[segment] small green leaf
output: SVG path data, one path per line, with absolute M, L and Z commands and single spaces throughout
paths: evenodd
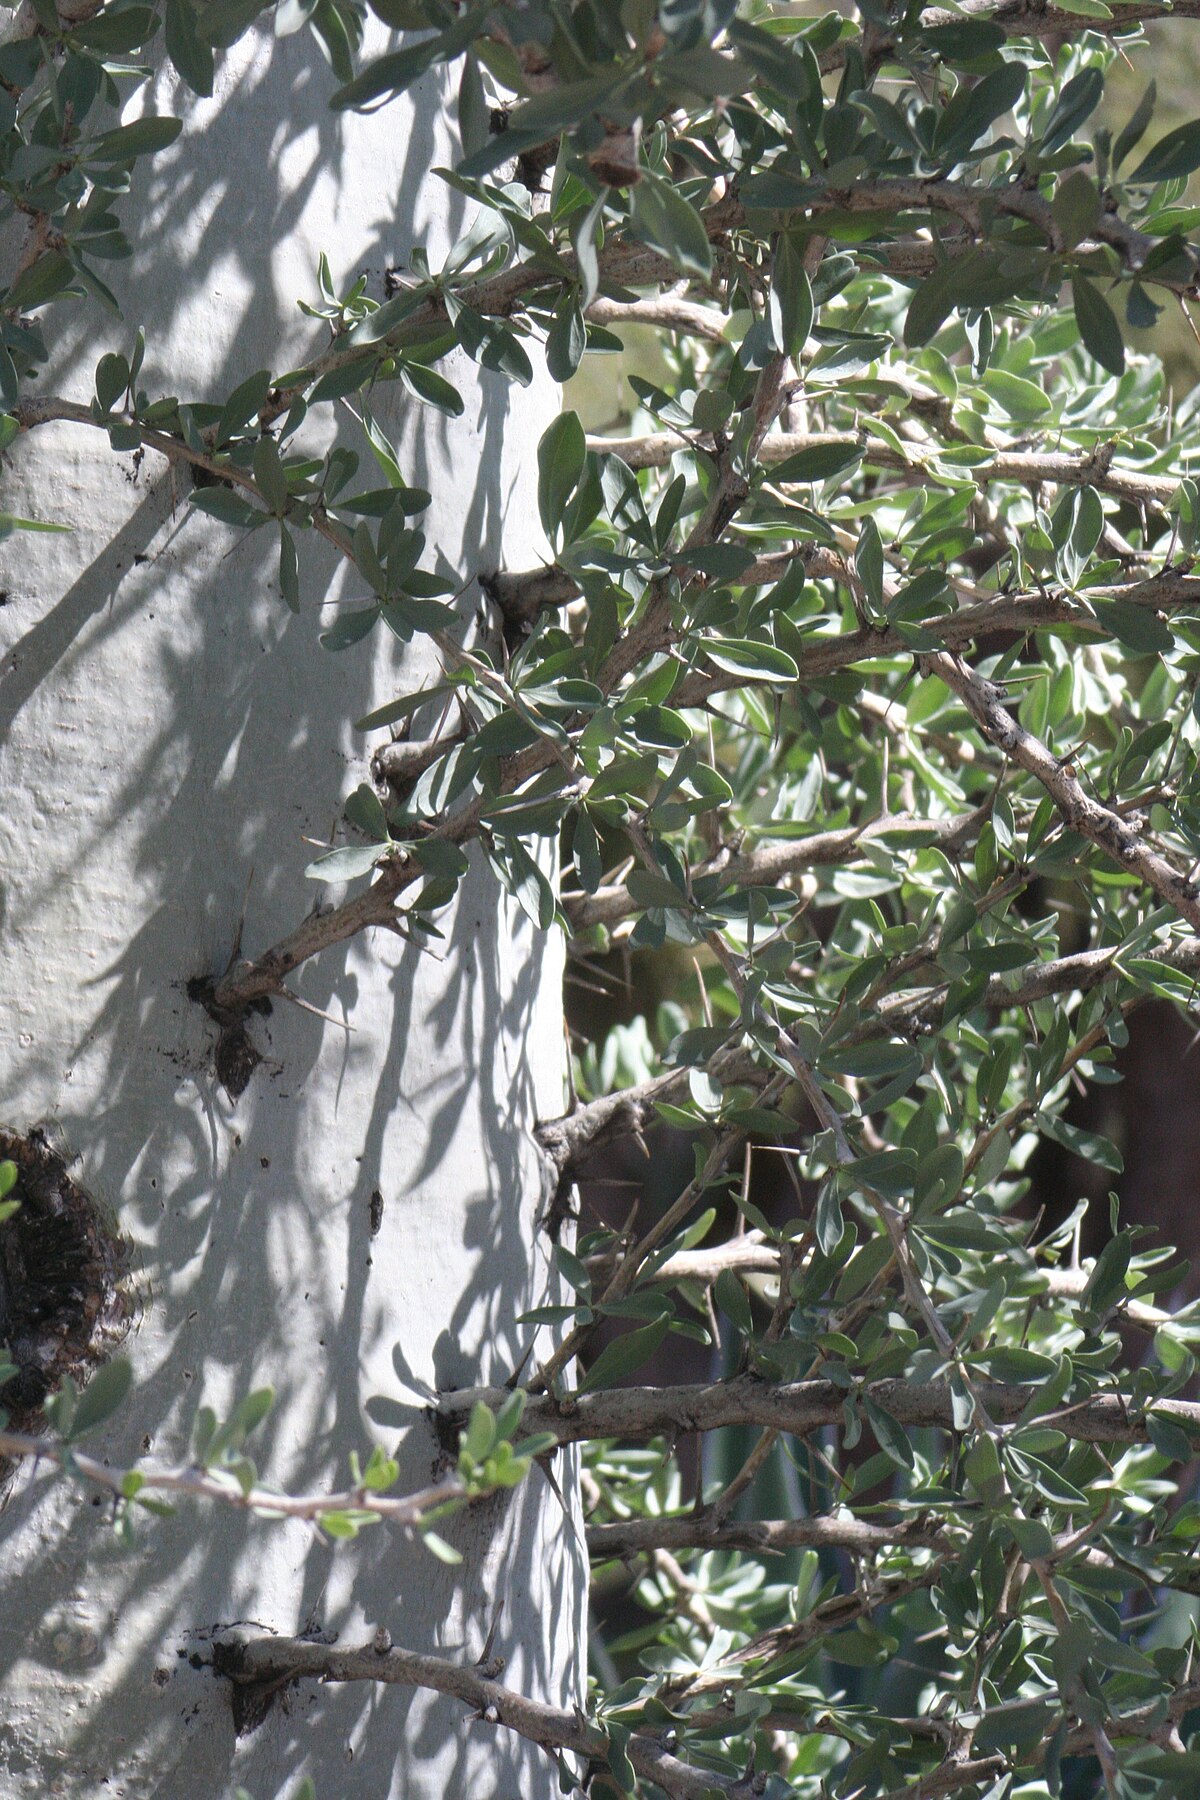
M 882 612 L 884 607 L 884 559 L 882 542 L 878 528 L 873 518 L 867 517 L 861 526 L 855 557 L 855 568 L 868 599 L 876 612 Z
M 244 499 L 230 487 L 220 486 L 198 490 L 191 495 L 191 504 L 194 510 L 237 528 L 252 529 L 266 522 L 270 515 L 262 511 Z
M 780 461 L 769 468 L 769 479 L 774 483 L 783 484 L 821 482 L 838 477 L 862 461 L 863 449 L 856 445 L 834 444 L 813 446 Z
M 279 577 L 281 595 L 292 613 L 298 613 L 300 609 L 298 558 L 295 542 L 286 524 L 280 520 L 280 544 Z
M 1013 1539 L 1021 1553 L 1028 1560 L 1042 1560 L 1052 1555 L 1054 1550 L 1054 1540 L 1049 1530 L 1040 1520 L 1014 1517 L 1006 1517 L 1003 1521 L 1004 1526 Z
M 271 438 L 264 436 L 255 445 L 253 456 L 254 477 L 263 496 L 272 512 L 280 516 L 286 509 L 288 502 L 288 488 L 287 479 L 277 446 Z
M 496 1419 L 487 1406 L 480 1402 L 473 1407 L 467 1429 L 461 1435 L 461 1452 L 470 1463 L 481 1463 L 489 1455 L 497 1441 L 498 1437 Z
M 374 60 L 355 77 L 336 90 L 329 103 L 335 109 L 366 109 L 374 103 L 403 93 L 435 63 L 450 60 L 466 49 L 482 26 L 475 8 L 467 7 L 453 25 L 414 44 Z M 429 22 L 423 12 L 419 23 L 423 27 Z
M 1076 322 L 1085 348 L 1109 372 L 1118 376 L 1123 374 L 1125 365 L 1124 347 L 1118 322 L 1106 299 L 1086 276 L 1078 273 L 1071 279 Z
M 670 1315 L 665 1313 L 646 1325 L 627 1332 L 604 1347 L 593 1362 L 579 1388 L 581 1393 L 613 1385 L 634 1372 L 654 1353 L 669 1329 Z
M 1157 100 L 1156 84 L 1152 79 L 1129 119 L 1118 135 L 1113 146 L 1112 155 L 1112 167 L 1115 172 L 1140 141 L 1154 114 Z
M 1104 1247 L 1097 1259 L 1079 1302 L 1080 1309 L 1105 1314 L 1125 1295 L 1125 1276 L 1129 1266 L 1132 1250 L 1132 1233 L 1126 1229 L 1115 1234 Z
M 1040 148 L 1041 156 L 1048 157 L 1064 146 L 1093 113 L 1103 97 L 1105 84 L 1102 70 L 1093 64 L 1070 78 L 1060 91 L 1044 128 Z
M 358 829 L 378 843 L 388 843 L 389 835 L 386 813 L 374 789 L 366 783 L 360 783 L 347 799 L 344 809 L 345 817 Z
M 582 359 L 587 339 L 586 327 L 577 289 L 573 287 L 567 287 L 558 301 L 546 342 L 546 366 L 553 379 L 561 383 L 570 379 L 575 373 Z
M 330 851 L 317 858 L 305 868 L 306 878 L 322 882 L 342 882 L 354 880 L 371 872 L 389 852 L 390 846 L 386 844 L 349 845 Z
M 1200 118 L 1188 121 L 1169 132 L 1154 146 L 1128 179 L 1136 183 L 1156 184 L 1191 174 L 1200 167 Z
M 1172 651 L 1175 641 L 1171 627 L 1150 608 L 1130 601 L 1094 599 L 1091 603 L 1098 619 L 1117 640 L 1138 654 L 1153 654 Z
M 903 1428 L 891 1415 L 864 1393 L 861 1398 L 864 1414 L 880 1447 L 898 1468 L 912 1469 L 914 1461 L 913 1449 Z
M 117 353 L 109 353 L 101 357 L 97 365 L 95 381 L 97 399 L 103 412 L 108 413 L 124 395 L 130 379 L 130 367 L 124 356 Z
M 1099 221 L 1101 212 L 1101 196 L 1095 183 L 1083 170 L 1074 170 L 1060 181 L 1052 205 L 1055 219 L 1063 238 L 1064 247 L 1071 250 L 1094 230 Z
M 457 390 L 449 381 L 428 366 L 419 363 L 403 362 L 400 367 L 400 376 L 405 386 L 420 401 L 451 417 L 460 417 L 464 409 L 464 402 Z
M 152 154 L 169 147 L 182 131 L 182 120 L 177 118 L 148 116 L 104 134 L 83 151 L 85 161 L 106 164 L 115 164 L 133 160 L 141 155 Z
M 684 273 L 706 279 L 711 272 L 712 254 L 704 224 L 696 210 L 673 185 L 644 172 L 631 194 L 630 222 L 635 235 L 674 263 Z
M 5 309 L 13 312 L 30 311 L 44 304 L 62 292 L 75 281 L 77 273 L 75 265 L 69 256 L 59 251 L 53 251 L 41 256 L 19 276 L 4 298 Z
M 431 1553 L 441 1562 L 453 1566 L 462 1563 L 462 1555 L 431 1529 L 422 1529 L 422 1540 Z
M 963 82 L 940 114 L 934 136 L 934 152 L 946 165 L 959 161 L 998 119 L 1013 109 L 1024 93 L 1027 72 L 1022 62 L 1006 62 L 973 85 Z
M 753 1314 L 746 1291 L 742 1283 L 731 1269 L 722 1269 L 714 1285 L 714 1297 L 717 1304 L 738 1330 L 748 1337 L 753 1330 Z
M 541 438 L 538 448 L 538 506 L 543 528 L 552 542 L 557 542 L 563 513 L 568 500 L 578 485 L 586 460 L 586 445 L 584 431 L 577 414 L 571 411 L 562 413 L 553 421 Z
M 132 1384 L 132 1366 L 126 1358 L 115 1358 L 95 1371 L 79 1398 L 69 1429 L 70 1440 L 74 1441 L 109 1418 L 124 1401 Z
M 788 233 L 781 238 L 775 257 L 770 298 L 770 320 L 775 347 L 785 356 L 798 356 L 803 349 L 813 325 L 814 303 L 810 282 L 805 268 L 803 246 Z
M 275 1390 L 270 1386 L 253 1390 L 239 1403 L 231 1417 L 229 1424 L 238 1443 L 253 1432 L 267 1417 L 274 1403 Z
M 728 638 L 704 639 L 701 647 L 707 660 L 718 668 L 751 680 L 786 684 L 798 680 L 799 670 L 793 658 L 775 646 L 756 641 Z
M 215 68 L 213 48 L 200 34 L 196 9 L 191 0 L 166 0 L 165 19 L 165 39 L 168 56 L 187 85 L 200 97 L 208 97 L 212 94 Z
M 267 400 L 271 385 L 270 370 L 259 370 L 239 384 L 228 397 L 218 421 L 215 435 L 218 447 L 243 432 L 248 423 L 255 419 Z

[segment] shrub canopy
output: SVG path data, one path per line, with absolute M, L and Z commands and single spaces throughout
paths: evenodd
M 36 0 L 0 52 L 0 186 L 30 234 L 3 304 L 3 442 L 69 418 L 199 476 L 191 504 L 225 527 L 278 539 L 280 603 L 317 616 L 307 548 L 322 539 L 353 564 L 364 599 L 325 633 L 334 654 L 379 628 L 437 648 L 438 676 L 361 722 L 375 773 L 348 801 L 346 838 L 308 872 L 351 889 L 322 917 L 197 992 L 227 1041 L 303 959 L 375 924 L 431 940 L 472 855 L 482 855 L 534 919 L 585 963 L 617 947 L 677 947 L 678 1000 L 580 1057 L 578 1105 L 541 1129 L 566 1218 L 574 1173 L 608 1141 L 663 1120 L 695 1136 L 695 1177 L 663 1216 L 558 1242 L 571 1300 L 529 1314 L 528 1402 L 449 1395 L 442 1411 L 466 1425 L 458 1484 L 412 1500 L 385 1496 L 395 1468 L 379 1452 L 346 1493 L 298 1502 L 341 1536 L 381 1517 L 412 1525 L 505 1484 L 558 1443 L 587 1443 L 588 1538 L 603 1591 L 631 1582 L 638 1622 L 598 1650 L 588 1718 L 534 1710 L 489 1675 L 439 1675 L 428 1659 L 273 1641 L 248 1648 L 244 1668 L 441 1684 L 551 1748 L 567 1791 L 590 1758 L 596 1791 L 830 1797 L 1195 1792 L 1191 1610 L 1200 1509 L 1176 1485 L 1200 1435 L 1200 1408 L 1184 1400 L 1200 1316 L 1169 1307 L 1184 1278 L 1169 1249 L 1120 1222 L 1093 1265 L 1078 1261 L 1079 1208 L 1050 1224 L 1021 1210 L 1030 1155 L 1047 1138 L 1118 1174 L 1116 1149 L 1063 1117 L 1071 1089 L 1111 1081 L 1131 1010 L 1155 996 L 1189 1008 L 1200 963 L 1200 605 L 1196 398 L 1169 392 L 1150 344 L 1156 319 L 1198 296 L 1187 180 L 1200 166 L 1200 120 L 1162 129 L 1151 86 L 1128 119 L 1105 99 L 1114 57 L 1144 65 L 1159 6 L 1002 0 L 954 9 L 860 5 L 852 19 L 754 3 L 372 0 L 385 23 L 425 34 L 366 60 L 354 0 L 281 0 L 275 31 L 310 30 L 334 67 L 334 107 L 379 108 L 429 71 L 454 72 L 463 154 L 445 179 L 471 201 L 473 224 L 439 268 L 415 254 L 384 297 L 328 250 L 303 301 L 327 340 L 303 368 L 253 371 L 217 400 L 143 392 L 140 338 L 98 363 L 90 405 L 42 395 L 35 375 L 69 297 L 103 305 L 130 170 L 174 141 L 178 118 L 117 119 L 156 32 L 192 90 L 210 93 L 215 59 L 259 14 L 255 0 L 88 5 L 65 18 Z M 373 410 L 386 383 L 454 415 L 456 351 L 519 384 L 620 348 L 631 325 L 656 333 L 655 379 L 626 377 L 630 408 L 602 437 L 564 410 L 537 447 L 545 568 L 436 572 L 417 490 Z M 224 1425 L 203 1412 L 191 1486 L 267 1505 L 243 1445 L 263 1410 L 257 1400 Z M 108 1479 L 73 1447 L 124 1395 L 120 1363 L 51 1408 L 69 1474 Z M 712 1345 L 713 1381 L 665 1391 L 636 1384 L 644 1363 L 675 1333 Z M 785 1217 L 759 1212 L 743 1179 L 753 1147 L 783 1146 L 795 1193 Z M 480 575 L 497 630 L 465 637 L 453 596 Z M 353 412 L 360 451 L 312 452 L 314 418 Z M 150 1468 L 121 1474 L 122 1515 L 172 1482 Z M 684 1493 L 677 1448 L 707 1435 L 702 1491 Z

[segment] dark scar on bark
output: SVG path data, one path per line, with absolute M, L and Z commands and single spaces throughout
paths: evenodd
M 242 1646 L 240 1642 L 214 1642 L 210 1667 L 215 1675 L 228 1681 L 230 1706 L 235 1735 L 239 1740 L 259 1727 L 296 1679 L 293 1675 L 272 1676 L 261 1680 L 248 1680 L 240 1674 L 243 1666 Z
M 213 1642 L 210 1667 L 214 1675 L 228 1682 L 231 1713 L 236 1737 L 240 1739 L 256 1730 L 279 1703 L 287 1711 L 290 1690 L 298 1685 L 299 1677 L 290 1672 L 258 1678 L 247 1678 L 244 1672 L 244 1642 L 235 1638 Z M 300 1632 L 301 1639 L 331 1645 L 337 1642 L 338 1632 L 322 1630 L 318 1625 Z
M 193 977 L 186 983 L 188 999 L 204 1008 L 217 1026 L 219 1033 L 213 1054 L 213 1065 L 217 1078 L 232 1101 L 236 1102 L 245 1090 L 262 1058 L 248 1031 L 244 1015 L 218 1006 L 214 1000 L 215 982 L 210 976 Z M 272 1011 L 269 998 L 263 997 L 250 1002 L 247 1009 L 265 1016 Z
M 130 1326 L 133 1310 L 128 1284 L 130 1256 L 106 1209 L 69 1173 L 69 1161 L 38 1126 L 23 1134 L 0 1126 L 0 1159 L 13 1162 L 18 1178 L 6 1198 L 17 1203 L 15 1212 L 0 1225 L 0 1339 L 17 1371 L 0 1389 L 0 1401 L 13 1429 L 36 1434 L 43 1427 L 42 1404 L 67 1376 L 80 1383 L 112 1354 Z

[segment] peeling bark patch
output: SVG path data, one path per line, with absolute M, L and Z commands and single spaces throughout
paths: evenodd
M 112 1352 L 129 1327 L 132 1310 L 126 1283 L 128 1260 L 124 1244 L 96 1201 L 69 1175 L 66 1161 L 37 1127 L 24 1136 L 0 1126 L 0 1157 L 16 1164 L 19 1177 L 9 1197 L 19 1203 L 17 1211 L 0 1228 L 0 1337 L 19 1372 L 0 1390 L 0 1400 L 17 1430 L 36 1431 L 41 1425 L 41 1404 L 69 1373 L 79 1383 Z

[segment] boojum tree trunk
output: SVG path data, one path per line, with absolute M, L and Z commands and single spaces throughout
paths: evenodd
M 215 1029 L 188 985 L 266 947 L 329 897 L 302 874 L 366 770 L 371 743 L 350 724 L 433 668 L 382 630 L 337 656 L 318 637 L 359 594 L 347 568 L 305 546 L 298 617 L 280 599 L 273 531 L 247 536 L 188 510 L 186 481 L 153 456 L 114 455 L 102 430 L 56 424 L 26 434 L 4 467 L 5 511 L 72 525 L 70 535 L 14 535 L 1 550 L 0 1122 L 52 1188 L 63 1157 L 62 1189 L 115 1227 L 127 1295 L 93 1323 L 93 1348 L 125 1304 L 136 1388 L 104 1438 L 114 1459 L 180 1459 L 200 1404 L 224 1413 L 252 1388 L 270 1383 L 279 1398 L 256 1443 L 262 1478 L 294 1491 L 346 1485 L 348 1452 L 400 1443 L 401 1489 L 427 1482 L 438 1450 L 423 1409 L 437 1390 L 504 1379 L 528 1344 L 515 1316 L 550 1293 L 533 1122 L 562 1109 L 560 950 L 527 922 L 477 863 L 430 951 L 380 931 L 319 955 L 292 982 L 312 1011 L 280 1001 L 248 1027 L 262 1060 L 235 1101 L 213 1071 Z M 12 1477 L 0 1520 L 0 1789 L 8 1800 L 50 1795 L 287 1797 L 309 1773 L 321 1798 L 551 1795 L 558 1781 L 547 1758 L 431 1695 L 360 1686 L 285 1690 L 235 1726 L 228 1685 L 211 1672 L 214 1643 L 247 1628 L 360 1642 L 381 1625 L 400 1644 L 473 1661 L 489 1641 L 515 1688 L 563 1706 L 580 1697 L 584 1565 L 568 1465 L 559 1498 L 537 1469 L 515 1497 L 489 1500 L 444 1528 L 464 1559 L 451 1568 L 384 1525 L 337 1547 L 302 1523 L 271 1523 L 189 1502 L 121 1548 L 89 1491 L 25 1466 Z M 295 302 L 314 298 L 320 252 L 345 286 L 361 271 L 381 298 L 385 268 L 423 241 L 435 263 L 465 224 L 464 202 L 428 172 L 451 159 L 451 83 L 431 80 L 371 119 L 328 112 L 329 77 L 308 43 L 248 37 L 226 56 L 212 102 L 196 102 L 164 72 L 145 104 L 183 114 L 184 132 L 126 203 L 135 256 L 114 270 L 124 321 L 83 302 L 51 309 L 52 364 L 41 388 L 87 401 L 97 356 L 147 329 L 147 391 L 219 400 L 256 369 L 286 370 L 321 346 Z M 558 402 L 546 381 L 524 392 L 456 357 L 449 367 L 467 402 L 453 422 L 382 389 L 372 402 L 400 444 L 406 479 L 433 492 L 423 523 L 440 566 L 469 577 L 538 556 L 533 451 Z M 344 412 L 338 430 L 370 461 L 360 432 Z M 94 1254 L 82 1286 L 108 1278 Z

